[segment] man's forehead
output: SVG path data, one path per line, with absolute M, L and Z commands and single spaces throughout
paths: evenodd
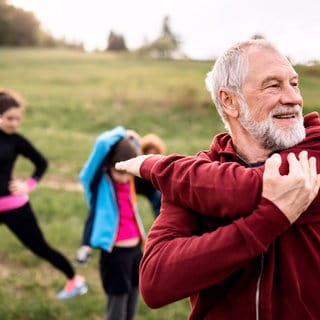
M 248 50 L 248 78 L 278 78 L 286 77 L 287 78 L 296 78 L 299 76 L 289 61 L 285 56 L 278 52 L 271 49 L 265 48 L 252 48 Z

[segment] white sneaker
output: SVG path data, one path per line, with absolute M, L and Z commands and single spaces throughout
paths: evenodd
M 87 262 L 90 256 L 91 252 L 91 248 L 88 246 L 81 246 L 78 250 L 76 256 L 76 261 L 81 264 L 83 264 Z

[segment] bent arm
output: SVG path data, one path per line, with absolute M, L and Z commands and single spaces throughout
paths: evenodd
M 227 162 L 223 163 L 205 158 L 194 156 L 171 155 L 169 156 L 154 156 L 146 158 L 143 162 L 140 168 L 140 172 L 143 178 L 150 180 L 155 187 L 159 189 L 168 201 L 173 201 L 180 206 L 193 210 L 205 215 L 217 217 L 229 217 L 233 219 L 243 216 L 247 216 L 259 202 L 261 198 L 262 184 L 262 168 L 246 168 L 234 162 Z
M 162 211 L 150 230 L 140 268 L 140 286 L 143 298 L 150 307 L 157 308 L 184 298 L 188 297 L 222 281 L 234 272 L 265 251 L 274 240 L 291 225 L 282 212 L 269 201 L 263 198 L 256 210 L 248 217 L 239 219 L 227 226 L 199 235 L 201 229 L 202 217 L 173 204 L 164 198 L 162 205 Z
M 19 151 L 23 156 L 27 158 L 34 164 L 35 168 L 30 178 L 34 179 L 27 182 L 34 187 L 34 185 L 35 181 L 39 181 L 44 174 L 47 169 L 48 165 L 48 163 L 46 159 L 28 140 L 21 136 L 20 136 Z
M 288 155 L 289 168 L 289 175 L 282 176 L 279 171 L 281 160 L 280 155 L 275 155 L 267 160 L 264 175 L 264 180 L 267 186 L 263 191 L 263 197 L 258 205 L 249 216 L 232 221 L 229 225 L 223 226 L 214 219 L 198 215 L 194 212 L 188 211 L 164 199 L 161 210 L 162 212 L 154 224 L 149 234 L 145 252 L 141 264 L 141 290 L 147 304 L 152 307 L 159 307 L 165 304 L 190 296 L 222 281 L 254 258 L 266 251 L 276 238 L 288 229 L 293 222 L 299 217 L 315 198 L 319 191 L 320 183 L 320 175 L 317 174 L 316 159 L 313 157 L 308 159 L 308 152 L 304 151 L 299 154 L 298 160 L 293 153 Z

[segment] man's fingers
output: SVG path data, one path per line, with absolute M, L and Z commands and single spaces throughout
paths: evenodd
M 301 159 L 297 159 L 296 155 L 293 153 L 289 153 L 287 157 L 287 158 L 289 165 L 289 174 L 293 174 L 300 173 L 302 168 L 303 166 L 304 168 L 306 170 L 302 171 L 305 173 L 309 168 L 308 160 L 305 156 L 305 154 L 301 157 L 303 162 L 304 162 L 304 164 L 302 167 Z
M 305 175 L 309 175 L 311 178 L 311 171 L 310 162 L 308 158 L 308 152 L 306 151 L 301 151 L 298 156 L 298 157 L 300 164 L 302 170 Z
M 115 169 L 118 170 L 123 170 L 127 171 L 127 166 L 128 166 L 127 162 L 129 161 L 122 161 L 115 163 Z
M 320 174 L 317 175 L 316 187 L 318 190 L 319 193 L 320 185 Z
M 142 155 L 134 158 L 130 159 L 126 161 L 117 162 L 115 165 L 115 169 L 118 170 L 126 171 L 126 172 L 136 176 L 141 177 L 140 172 L 140 168 L 144 160 L 153 155 Z
M 314 157 L 310 157 L 309 160 L 310 171 L 314 173 L 317 173 L 316 158 Z
M 139 176 L 140 168 L 139 161 L 136 159 L 138 158 L 134 158 L 126 161 L 117 162 L 115 165 L 115 169 L 118 170 L 125 171 L 128 173 Z
M 265 177 L 277 175 L 279 175 L 279 170 L 281 163 L 281 158 L 279 154 L 273 154 L 271 157 L 266 160 L 264 174 Z
M 317 162 L 315 157 L 310 157 L 309 161 L 309 165 L 310 169 L 309 168 L 310 174 L 310 180 L 311 186 L 313 189 L 313 193 L 318 194 L 320 186 L 320 174 L 317 174 L 317 166 L 316 162 Z

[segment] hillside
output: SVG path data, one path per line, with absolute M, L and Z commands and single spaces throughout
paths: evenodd
M 60 50 L 14 49 L 1 48 L 0 54 L 1 86 L 20 92 L 27 102 L 25 121 L 21 130 L 48 158 L 50 167 L 39 188 L 32 193 L 32 202 L 41 225 L 49 242 L 61 249 L 72 261 L 79 245 L 87 209 L 78 181 L 78 173 L 88 156 L 96 136 L 103 131 L 121 125 L 135 130 L 142 135 L 153 131 L 163 138 L 167 145 L 168 153 L 194 154 L 199 150 L 209 147 L 213 135 L 222 130 L 222 125 L 204 85 L 205 74 L 212 68 L 212 62 L 157 60 L 130 55 L 121 55 L 101 53 L 86 53 Z M 30 254 L 4 226 L 0 231 L 1 242 L 0 257 L 0 320 L 62 319 L 67 320 L 78 319 L 103 320 L 105 301 L 98 273 L 98 251 L 94 253 L 88 265 L 76 268 L 86 276 L 89 284 L 89 293 L 78 299 L 61 303 L 55 299 L 55 294 L 64 283 L 63 277 L 45 262 Z M 301 80 L 301 88 L 305 102 L 305 112 L 320 110 L 320 66 L 297 66 Z M 149 310 L 141 300 L 137 320 L 185 320 L 189 312 L 188 300 L 184 300 L 157 310 Z M 138 201 L 147 231 L 153 222 L 153 216 L 150 205 L 139 196 Z M 26 177 L 32 169 L 25 160 L 20 159 L 16 171 L 19 176 Z

